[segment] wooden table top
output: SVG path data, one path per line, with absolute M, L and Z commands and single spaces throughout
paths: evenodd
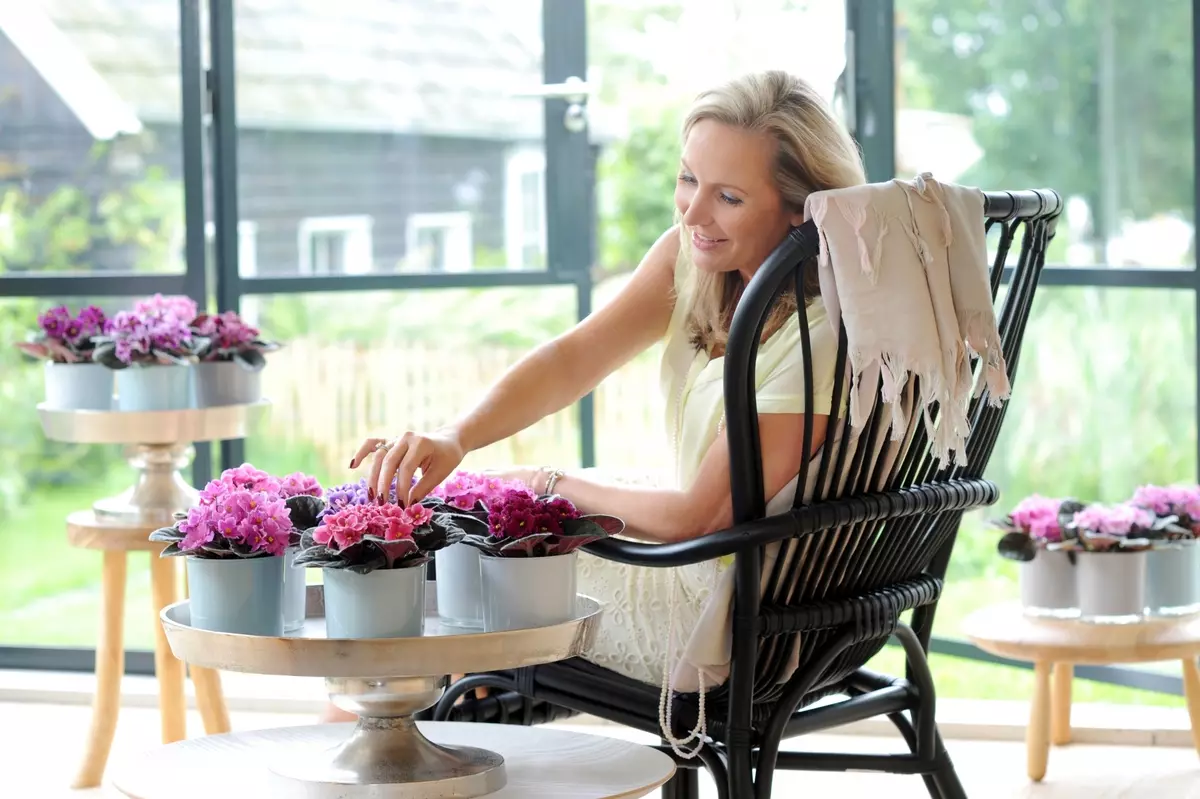
M 74 512 L 68 515 L 66 525 L 68 542 L 71 547 L 104 550 L 161 552 L 167 545 L 148 541 L 148 536 L 162 525 L 129 524 L 115 523 L 98 519 L 91 509 Z
M 444 722 L 420 722 L 421 731 L 435 743 L 478 747 L 497 752 L 505 758 L 508 783 L 502 790 L 488 795 L 488 799 L 630 799 L 647 796 L 672 777 L 675 769 L 672 759 L 655 749 L 612 738 L 540 727 Z M 303 786 L 282 782 L 272 776 L 268 767 L 272 749 L 285 748 L 293 754 L 299 746 L 331 748 L 349 737 L 354 724 L 327 724 L 242 732 L 193 739 L 159 747 L 122 762 L 116 769 L 113 783 L 124 795 L 138 799 L 208 799 L 221 796 L 269 796 L 276 799 L 308 796 Z
M 1018 603 L 992 605 L 973 614 L 964 623 L 964 631 L 970 641 L 983 650 L 996 655 L 1024 661 L 1064 662 L 1077 664 L 1098 665 L 1184 659 L 1200 656 L 1200 614 L 1177 617 L 1151 617 L 1135 623 L 1114 624 L 1028 616 Z

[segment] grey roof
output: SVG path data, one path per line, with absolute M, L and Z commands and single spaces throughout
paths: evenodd
M 389 131 L 436 135 L 515 139 L 539 136 L 543 125 L 540 101 L 509 97 L 510 92 L 542 83 L 539 0 L 235 0 L 235 19 L 238 121 L 241 126 L 292 129 Z M 179 3 L 168 0 L 33 0 L 111 87 L 145 122 L 176 122 L 179 118 Z

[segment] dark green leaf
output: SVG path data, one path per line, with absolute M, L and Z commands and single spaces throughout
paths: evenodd
M 1025 533 L 1017 532 L 1010 532 L 1000 538 L 997 547 L 999 554 L 1004 557 L 1013 560 L 1023 562 L 1033 561 L 1037 553 L 1037 548 L 1031 537 Z
M 234 355 L 234 360 L 242 367 L 251 371 L 257 371 L 262 369 L 266 364 L 266 360 L 263 354 L 257 349 L 248 348 L 239 350 Z

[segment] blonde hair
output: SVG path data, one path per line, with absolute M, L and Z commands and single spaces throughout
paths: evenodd
M 788 211 L 801 212 L 809 193 L 861 184 L 866 181 L 859 149 L 822 97 L 805 81 L 782 71 L 774 70 L 742 76 L 698 95 L 682 125 L 683 140 L 700 121 L 710 120 L 741 129 L 769 134 L 777 143 L 774 182 Z M 681 224 L 678 268 L 686 269 L 686 295 L 690 297 L 687 324 L 692 343 L 707 352 L 726 345 L 734 306 L 744 286 L 739 272 L 711 273 L 696 269 L 692 263 L 691 239 Z M 790 287 L 776 304 L 764 328 L 771 333 L 784 324 L 797 307 L 795 291 Z M 819 294 L 815 269 L 809 269 L 804 288 L 806 305 Z

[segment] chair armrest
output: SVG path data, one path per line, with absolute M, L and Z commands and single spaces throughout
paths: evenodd
M 962 510 L 994 504 L 999 498 L 998 487 L 990 481 L 979 479 L 956 479 L 888 492 L 868 494 L 803 506 L 787 513 L 752 521 L 686 541 L 664 544 L 653 544 L 609 538 L 586 545 L 584 549 L 593 555 L 626 564 L 654 567 L 670 567 L 688 565 L 736 554 L 745 550 L 850 524 Z

